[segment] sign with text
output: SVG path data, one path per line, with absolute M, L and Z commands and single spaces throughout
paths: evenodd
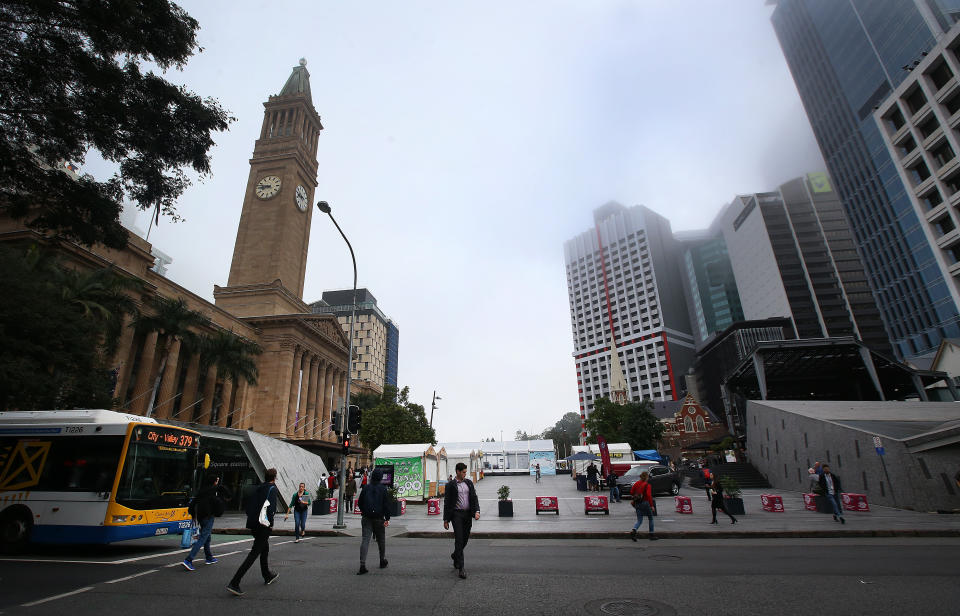
M 398 497 L 418 499 L 424 497 L 424 476 L 423 459 L 419 457 L 411 457 L 409 458 L 377 458 L 374 464 L 379 465 L 392 464 L 394 468 L 393 473 L 393 484 L 397 489 Z

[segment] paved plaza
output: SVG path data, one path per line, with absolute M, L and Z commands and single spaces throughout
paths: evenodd
M 659 515 L 655 519 L 655 532 L 662 537 L 685 538 L 826 536 L 887 536 L 906 535 L 960 536 L 960 514 L 943 514 L 913 511 L 872 505 L 869 512 L 845 512 L 846 524 L 834 522 L 831 515 L 806 511 L 801 493 L 768 489 L 748 489 L 742 493 L 746 513 L 735 526 L 719 511 L 717 525 L 710 525 L 711 511 L 704 491 L 684 484 L 680 494 L 691 498 L 693 514 L 676 514 L 673 496 L 662 495 L 656 498 Z M 597 513 L 584 514 L 584 496 L 597 493 L 579 492 L 569 475 L 544 476 L 538 485 L 532 476 L 508 476 L 488 475 L 476 484 L 481 508 L 481 519 L 474 523 L 472 536 L 492 538 L 555 537 L 625 537 L 637 518 L 628 500 L 610 504 L 609 515 Z M 426 505 L 410 503 L 405 514 L 392 520 L 388 530 L 390 536 L 420 537 L 441 536 L 451 531 L 443 531 L 441 515 L 428 515 Z M 345 530 L 333 530 L 337 515 L 310 515 L 307 524 L 308 534 L 340 534 L 360 536 L 360 516 L 347 512 L 344 516 Z M 498 518 L 496 491 L 502 484 L 510 487 L 514 510 L 513 518 Z M 245 515 L 227 514 L 217 520 L 215 532 L 245 532 Z M 538 496 L 557 496 L 560 514 L 535 514 L 534 499 Z M 761 494 L 778 494 L 782 497 L 785 511 L 781 514 L 762 511 Z M 277 514 L 274 534 L 293 534 L 293 515 L 286 520 Z

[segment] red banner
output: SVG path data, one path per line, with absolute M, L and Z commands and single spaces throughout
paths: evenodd
M 602 471 L 603 477 L 609 476 L 612 471 L 612 467 L 607 443 L 604 437 L 598 435 L 597 440 L 601 455 Z

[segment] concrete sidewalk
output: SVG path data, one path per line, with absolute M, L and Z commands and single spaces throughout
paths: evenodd
M 933 536 L 960 537 L 960 514 L 925 513 L 871 505 L 871 512 L 845 512 L 846 525 L 832 520 L 832 515 L 806 511 L 801 493 L 775 490 L 744 490 L 742 496 L 746 513 L 735 526 L 719 511 L 717 525 L 711 525 L 711 512 L 705 492 L 685 485 L 679 494 L 690 497 L 694 514 L 675 514 L 673 496 L 656 497 L 659 514 L 655 519 L 655 533 L 662 538 L 796 537 Z M 523 476 L 499 477 L 490 475 L 476 484 L 481 508 L 481 519 L 473 524 L 472 538 L 625 538 L 637 519 L 628 499 L 610 505 L 610 515 L 599 513 L 584 514 L 584 495 L 597 493 L 578 492 L 569 475 L 544 476 L 537 485 L 532 477 Z M 441 515 L 428 515 L 425 504 L 408 504 L 406 515 L 391 519 L 388 536 L 417 537 L 448 537 L 452 531 L 444 531 Z M 337 515 L 308 516 L 307 535 L 360 536 L 360 516 L 345 511 L 344 518 L 346 529 L 334 530 Z M 227 514 L 217 520 L 214 533 L 247 533 L 244 514 Z M 514 508 L 514 518 L 497 517 L 496 491 L 502 485 L 509 485 Z M 557 496 L 561 514 L 534 514 L 534 499 L 538 496 Z M 762 511 L 760 494 L 775 493 L 782 497 L 785 510 L 782 514 Z M 275 519 L 274 535 L 293 535 L 293 515 L 285 520 L 281 513 Z M 646 520 L 640 530 L 646 534 Z

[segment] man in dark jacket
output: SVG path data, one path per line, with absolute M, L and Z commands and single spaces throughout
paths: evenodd
M 832 507 L 834 512 L 833 519 L 845 525 L 845 520 L 842 513 L 842 507 L 840 501 L 840 495 L 842 491 L 839 476 L 833 475 L 828 464 L 821 465 L 822 473 L 819 480 L 819 484 Z
M 213 556 L 211 549 L 211 536 L 216 516 L 223 514 L 224 500 L 230 500 L 230 494 L 220 484 L 220 477 L 211 475 L 208 480 L 208 485 L 199 492 L 194 499 L 191 507 L 193 519 L 197 521 L 199 528 L 199 534 L 188 555 L 182 563 L 187 570 L 194 571 L 193 559 L 202 547 L 205 553 L 205 563 L 209 565 L 217 563 L 218 559 Z
M 388 562 L 385 558 L 385 529 L 389 524 L 391 500 L 386 486 L 382 483 L 383 471 L 378 469 L 373 472 L 369 484 L 361 491 L 358 503 L 362 516 L 361 520 L 362 538 L 360 553 L 360 567 L 357 574 L 361 575 L 368 572 L 365 562 L 370 542 L 371 534 L 375 538 L 379 549 L 380 568 L 387 567 Z
M 277 503 L 277 490 L 275 483 L 277 472 L 275 468 L 266 469 L 264 483 L 259 486 L 254 496 L 249 499 L 246 509 L 247 517 L 246 527 L 252 531 L 254 541 L 251 550 L 227 586 L 228 591 L 238 596 L 245 594 L 240 588 L 240 581 L 252 564 L 259 556 L 261 572 L 266 584 L 272 584 L 280 574 L 270 571 L 268 566 L 269 540 L 273 526 Z M 268 525 L 261 524 L 260 517 L 265 502 Z
M 467 466 L 463 463 L 458 463 L 455 468 L 457 476 L 446 484 L 444 496 L 444 506 L 443 519 L 444 529 L 448 530 L 451 522 L 453 523 L 455 538 L 455 550 L 451 555 L 454 567 L 458 569 L 459 578 L 466 579 L 464 568 L 464 556 L 463 551 L 469 539 L 473 520 L 479 520 L 480 516 L 479 504 L 475 488 L 471 480 L 466 478 Z

